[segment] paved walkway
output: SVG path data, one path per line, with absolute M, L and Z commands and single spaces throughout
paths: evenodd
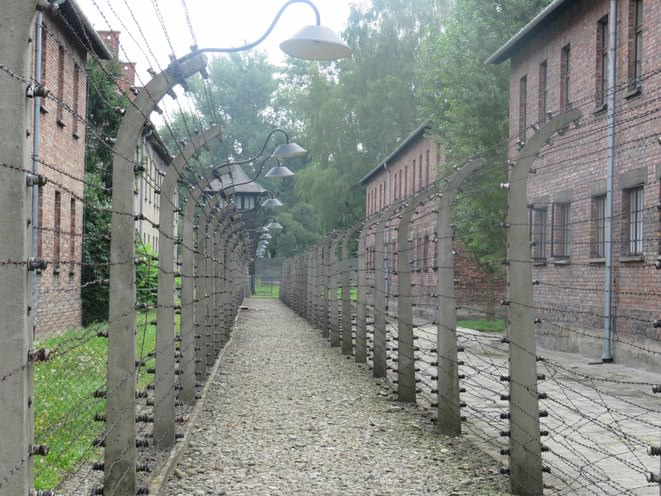
M 393 400 L 389 392 L 373 380 L 365 370 L 333 349 L 305 322 L 276 300 L 246 300 L 231 341 L 222 355 L 218 374 L 210 379 L 212 383 L 187 441 L 187 446 L 162 494 L 173 495 L 419 495 L 506 495 L 507 480 L 501 475 L 497 464 L 470 445 L 466 438 L 440 438 L 421 418 Z

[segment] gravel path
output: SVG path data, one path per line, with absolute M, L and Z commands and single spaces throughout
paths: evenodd
M 400 404 L 362 368 L 333 349 L 304 321 L 278 301 L 250 299 L 246 303 L 222 360 L 218 375 L 213 377 L 204 404 L 188 437 L 188 445 L 162 493 L 168 495 L 431 495 L 506 495 L 506 480 L 494 462 L 470 445 L 466 439 L 439 437 L 410 406 Z

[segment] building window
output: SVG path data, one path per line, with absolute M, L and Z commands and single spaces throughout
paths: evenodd
M 423 157 L 421 153 L 419 156 L 419 163 L 418 161 L 419 167 L 419 180 L 418 189 L 421 190 L 423 186 L 422 185 L 422 165 Z M 415 188 L 415 180 L 414 182 L 414 190 Z
M 398 199 L 401 199 L 402 197 L 402 170 L 400 170 L 399 173 L 398 189 L 399 189 Z
M 44 24 L 41 25 L 42 30 L 41 47 L 41 83 L 45 85 L 46 84 L 47 66 L 47 41 L 48 35 L 47 26 Z
M 542 263 L 546 262 L 547 211 L 547 208 L 533 208 L 531 210 L 531 231 L 532 253 L 532 258 L 534 263 Z
M 405 166 L 404 173 L 404 197 L 408 196 L 409 192 L 408 187 L 408 175 L 409 177 L 408 170 L 408 166 Z
M 426 182 L 423 182 L 423 177 L 422 162 L 421 160 L 420 167 L 419 177 L 420 185 L 420 189 L 422 189 L 428 186 L 429 176 L 430 151 L 427 148 L 426 152 L 425 165 L 427 173 L 427 177 Z
M 79 93 L 80 73 L 80 69 L 78 64 L 74 64 L 73 83 L 73 114 L 72 131 L 72 135 L 75 139 L 79 138 L 78 128 L 79 110 Z
M 519 131 L 518 133 L 520 140 L 525 141 L 526 139 L 526 132 L 527 124 L 526 120 L 527 110 L 527 76 L 524 75 L 520 80 L 519 95 Z
M 555 258 L 568 258 L 570 255 L 569 227 L 570 207 L 570 203 L 557 203 L 553 205 L 552 238 L 552 256 Z
M 540 125 L 546 122 L 548 107 L 548 94 L 547 79 L 548 67 L 546 59 L 539 66 L 539 77 L 538 114 L 538 121 Z
M 591 215 L 592 219 L 591 248 L 591 252 L 590 256 L 593 258 L 605 258 L 606 242 L 606 195 L 600 195 L 592 198 L 592 211 Z
M 568 44 L 562 48 L 561 55 L 560 80 L 561 80 L 560 95 L 560 105 L 562 109 L 567 109 L 570 105 L 570 100 L 569 96 L 570 90 L 570 45 Z
M 609 45 L 609 29 L 608 18 L 607 16 L 598 21 L 597 38 L 597 74 L 596 103 L 597 107 L 601 106 L 606 104 L 606 98 L 608 87 Z
M 58 100 L 57 105 L 56 119 L 57 123 L 60 127 L 64 127 L 63 117 L 64 107 L 63 103 L 64 99 L 64 72 L 65 54 L 64 47 L 60 45 L 59 48 L 58 59 L 57 92 L 57 96 Z
M 415 193 L 416 191 L 416 161 L 414 158 L 413 162 L 412 173 L 412 193 Z
M 70 221 L 69 232 L 69 256 L 70 274 L 73 274 L 75 265 L 76 257 L 75 250 L 76 242 L 75 244 L 76 234 L 76 201 L 73 197 L 70 202 Z
M 382 199 L 381 208 L 385 208 L 386 204 L 386 186 L 387 188 L 385 181 L 382 184 L 383 188 L 382 189 Z
M 641 84 L 642 72 L 643 40 L 643 0 L 632 0 L 630 3 L 630 27 L 631 33 L 630 37 L 629 60 L 629 76 L 632 89 L 639 89 Z
M 38 186 L 38 228 L 36 234 L 38 236 L 37 241 L 37 257 L 42 259 L 43 255 L 43 246 L 44 228 L 43 221 L 44 223 L 43 210 L 43 198 L 44 186 Z
M 53 260 L 56 267 L 60 261 L 60 248 L 61 226 L 61 193 L 58 191 L 56 191 L 54 201 L 54 211 L 53 234 Z
M 643 186 L 627 189 L 623 191 L 623 206 L 624 228 L 626 244 L 625 251 L 627 255 L 642 255 L 644 251 L 643 233 L 644 231 Z

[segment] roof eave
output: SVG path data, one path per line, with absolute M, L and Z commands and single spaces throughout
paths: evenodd
M 112 59 L 112 54 L 108 48 L 95 30 L 93 26 L 75 0 L 66 0 L 59 8 L 63 17 L 69 18 L 67 22 L 72 29 L 80 28 L 83 32 L 83 36 L 78 39 L 86 48 L 94 53 L 98 57 L 103 60 L 108 60 Z M 70 13 L 68 9 L 71 9 Z
M 431 119 L 427 119 L 414 131 L 405 139 L 383 160 L 359 181 L 360 185 L 365 185 L 368 181 L 382 169 L 385 169 L 388 163 L 396 156 L 407 146 L 423 132 L 431 126 Z
M 554 0 L 518 32 L 485 61 L 485 64 L 499 64 L 511 58 L 512 54 L 518 49 L 518 45 L 522 42 L 538 28 L 542 24 L 546 21 L 553 15 L 558 13 L 559 8 L 565 6 L 570 2 L 576 0 Z

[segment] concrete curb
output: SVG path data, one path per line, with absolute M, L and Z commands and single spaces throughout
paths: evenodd
M 167 485 L 167 481 L 180 459 L 188 444 L 190 431 L 196 423 L 197 418 L 205 402 L 210 385 L 212 381 L 216 376 L 225 353 L 233 341 L 233 333 L 231 333 L 228 341 L 220 352 L 203 388 L 202 389 L 201 396 L 196 402 L 191 412 L 184 431 L 184 438 L 174 446 L 165 462 L 158 473 L 149 481 L 149 490 L 151 495 L 160 495 Z M 233 323 L 236 324 L 241 314 L 242 304 Z

